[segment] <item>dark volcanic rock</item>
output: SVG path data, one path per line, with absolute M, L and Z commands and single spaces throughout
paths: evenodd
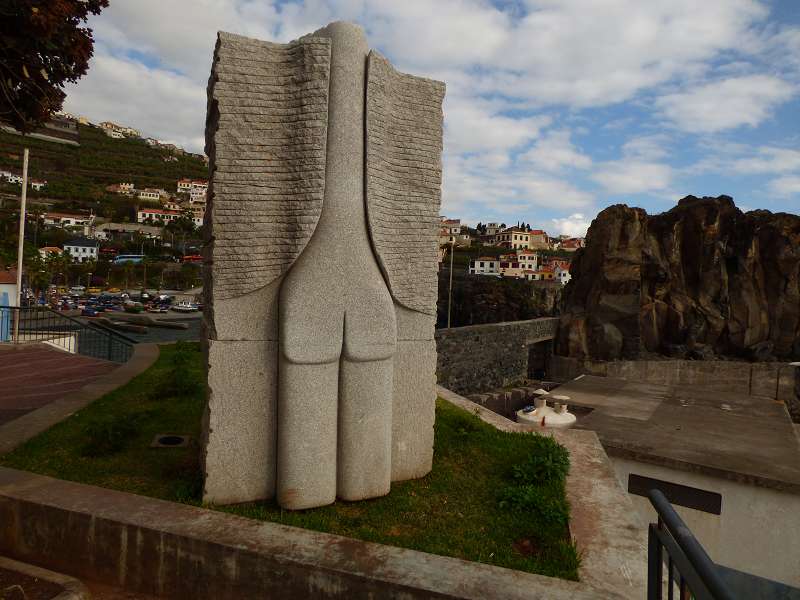
M 577 252 L 571 270 L 572 280 L 565 289 L 564 309 L 555 352 L 567 356 L 602 360 L 631 359 L 654 353 L 676 357 L 702 359 L 727 356 L 753 360 L 800 359 L 800 216 L 761 210 L 742 213 L 728 196 L 700 199 L 689 195 L 670 211 L 649 217 L 644 210 L 616 204 L 601 212 L 588 229 L 586 248 Z

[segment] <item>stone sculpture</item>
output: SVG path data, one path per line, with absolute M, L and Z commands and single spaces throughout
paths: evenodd
M 362 29 L 339 21 L 289 44 L 276 44 L 220 32 L 210 79 L 206 139 L 211 173 L 206 228 L 206 324 L 209 398 L 205 417 L 204 500 L 217 503 L 236 503 L 276 497 L 283 508 L 296 509 L 386 495 L 392 481 L 421 477 L 430 471 L 432 459 L 436 353 L 433 339 L 436 307 L 437 239 L 441 173 L 443 83 L 398 73 L 383 56 L 368 48 Z

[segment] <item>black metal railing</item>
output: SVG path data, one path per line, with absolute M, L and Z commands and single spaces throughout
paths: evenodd
M 648 575 L 647 596 L 648 600 L 663 600 L 665 587 L 668 599 L 688 600 L 692 598 L 699 600 L 733 600 L 733 595 L 721 576 L 718 566 L 714 563 L 674 509 L 664 494 L 660 490 L 654 489 L 647 494 L 658 515 L 658 522 L 649 524 L 648 541 Z M 665 581 L 663 571 L 665 559 L 667 571 Z M 673 594 L 677 587 L 678 595 Z
M 136 341 L 102 324 L 82 321 L 42 306 L 29 307 L 0 307 L 0 343 L 46 343 L 69 352 L 100 359 L 121 363 L 127 362 L 131 355 Z

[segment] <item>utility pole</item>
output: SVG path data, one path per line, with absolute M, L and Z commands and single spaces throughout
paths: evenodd
M 454 239 L 451 244 L 449 282 L 448 299 L 447 326 L 447 328 L 451 328 L 451 310 L 452 288 L 453 268 L 454 246 Z
M 23 257 L 25 228 L 28 169 L 29 150 L 25 147 L 23 157 L 23 173 L 20 212 L 17 266 L 17 277 L 16 281 L 17 289 L 17 300 L 16 304 L 18 308 L 15 312 L 14 325 L 14 341 L 19 344 L 19 323 L 21 307 Z

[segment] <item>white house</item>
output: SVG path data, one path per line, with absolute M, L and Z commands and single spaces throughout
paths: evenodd
M 16 184 L 20 184 L 21 186 L 22 180 L 22 176 L 13 173 L 7 172 L 6 171 L 5 178 L 9 183 Z
M 571 279 L 571 275 L 569 269 L 562 268 L 561 266 L 556 266 L 554 270 L 555 277 L 561 284 L 566 285 Z
M 205 204 L 207 197 L 207 189 L 193 188 L 190 192 L 190 202 L 193 204 L 199 203 L 200 204 Z
M 142 223 L 150 219 L 154 221 L 159 221 L 166 222 L 174 220 L 181 216 L 181 212 L 174 210 L 157 209 L 149 208 L 145 208 L 137 211 L 137 222 Z
M 99 248 L 99 242 L 95 240 L 87 238 L 77 238 L 64 244 L 64 251 L 68 253 L 72 258 L 72 262 L 81 263 L 97 259 Z
M 454 236 L 458 236 L 461 231 L 461 226 L 460 219 L 451 219 L 441 218 L 440 229 L 447 229 L 449 234 Z
M 205 203 L 207 198 L 208 184 L 207 180 L 193 180 L 189 191 L 190 195 L 190 201 L 192 204 L 197 203 Z
M 30 183 L 32 189 L 36 190 L 34 191 L 39 191 L 47 185 L 47 181 L 38 180 L 36 179 L 32 179 Z
M 107 129 L 103 130 L 107 136 L 113 139 L 124 139 L 125 136 L 120 132 L 115 130 Z
M 539 269 L 538 253 L 531 250 L 517 250 L 517 259 L 521 268 L 525 270 L 536 271 Z
M 494 236 L 498 234 L 502 229 L 499 223 L 494 222 L 492 223 L 487 223 L 485 233 L 487 236 Z
M 483 256 L 472 260 L 469 269 L 469 274 L 488 275 L 499 275 L 499 259 L 496 257 Z
M 87 215 L 52 212 L 47 212 L 43 217 L 44 224 L 47 225 L 62 227 L 89 226 L 94 223 L 94 215 Z
M 528 249 L 530 246 L 530 233 L 518 227 L 510 227 L 496 234 L 495 239 L 495 244 L 498 246 L 514 249 Z
M 142 190 L 139 190 L 137 194 L 137 198 L 141 200 L 149 200 L 158 201 L 163 196 L 168 197 L 167 191 L 160 189 L 146 188 Z
M 177 181 L 177 193 L 189 193 L 192 188 L 192 180 L 190 179 L 184 178 Z

